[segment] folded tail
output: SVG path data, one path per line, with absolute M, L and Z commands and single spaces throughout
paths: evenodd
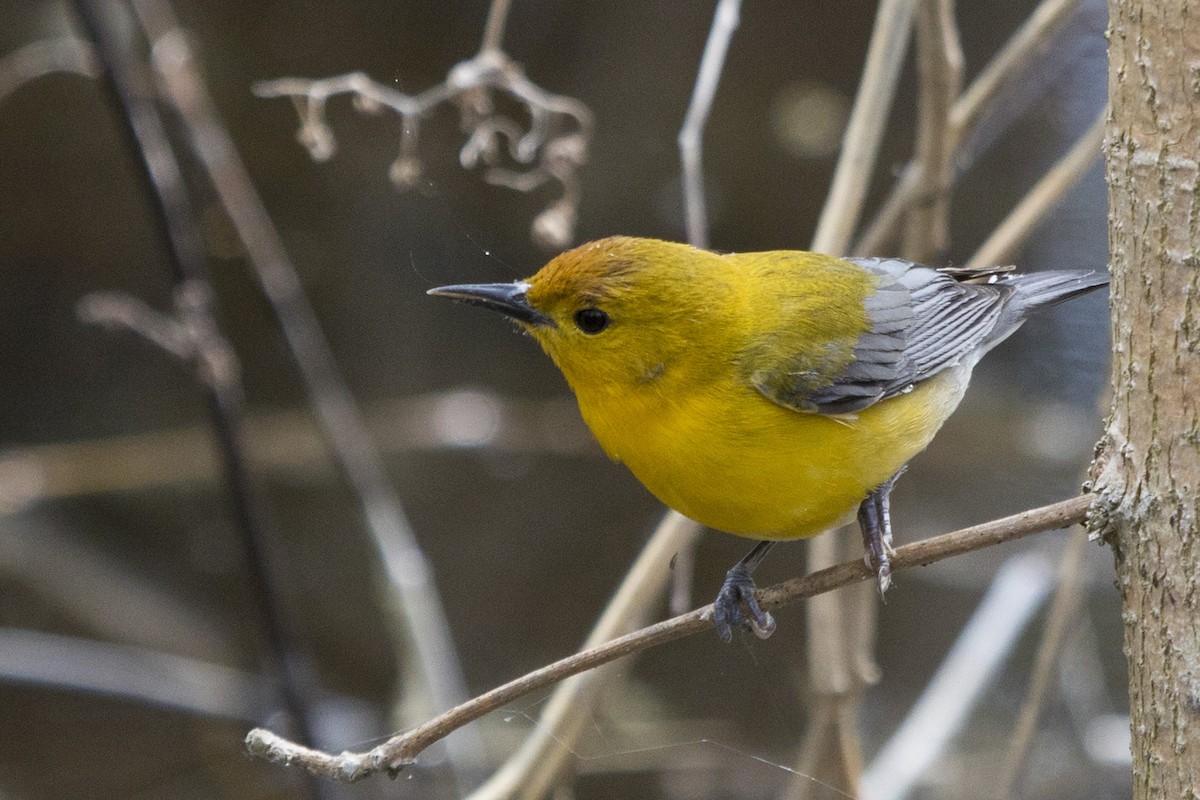
M 1035 273 L 998 275 L 993 283 L 998 286 L 1010 286 L 1013 291 L 987 341 L 988 346 L 998 343 L 1012 333 L 1030 316 L 1040 311 L 1107 285 L 1110 277 L 1105 273 L 1085 271 L 1046 271 Z

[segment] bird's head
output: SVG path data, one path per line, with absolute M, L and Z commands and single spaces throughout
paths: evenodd
M 578 393 L 583 386 L 593 390 L 654 383 L 669 371 L 699 366 L 684 355 L 713 351 L 697 345 L 723 327 L 712 324 L 725 305 L 727 270 L 717 268 L 721 256 L 685 245 L 655 240 L 626 237 L 613 237 L 586 244 L 557 256 L 532 277 L 512 283 L 458 285 L 431 289 L 429 293 L 489 308 L 507 315 L 533 336 L 557 364 Z

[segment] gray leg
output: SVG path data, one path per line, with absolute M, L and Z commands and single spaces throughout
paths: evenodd
M 770 614 L 762 611 L 755 596 L 756 587 L 751 574 L 774 545 L 774 541 L 760 541 L 749 553 L 730 569 L 714 603 L 713 620 L 720 638 L 727 643 L 732 639 L 732 627 L 747 627 L 761 638 L 766 638 L 774 631 L 775 623 Z M 742 610 L 745 605 L 746 613 Z
M 864 559 L 867 565 L 875 571 L 881 595 L 885 593 L 891 584 L 891 568 L 889 556 L 893 552 L 890 516 L 890 491 L 904 470 L 903 466 L 894 476 L 870 493 L 860 506 L 858 513 L 858 519 L 864 543 Z

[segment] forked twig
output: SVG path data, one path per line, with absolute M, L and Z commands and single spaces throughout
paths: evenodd
M 322 79 L 281 78 L 254 83 L 253 92 L 261 98 L 291 98 L 301 121 L 296 137 L 316 162 L 330 159 L 337 145 L 326 117 L 326 103 L 332 96 L 351 95 L 358 110 L 373 114 L 387 109 L 398 116 L 401 124 L 400 151 L 388 172 L 395 187 L 405 190 L 416 187 L 424 170 L 417 146 L 421 122 L 436 108 L 448 102 L 458 106 L 461 127 L 467 138 L 458 155 L 464 168 L 485 165 L 484 180 L 526 193 L 554 180 L 562 186 L 562 194 L 536 216 L 531 226 L 531 235 L 538 245 L 554 250 L 567 246 L 573 239 L 581 188 L 577 170 L 585 163 L 594 125 L 592 113 L 581 101 L 547 91 L 529 80 L 522 68 L 499 47 L 512 0 L 493 0 L 479 52 L 451 68 L 443 82 L 415 95 L 406 94 L 358 72 Z M 496 109 L 496 91 L 519 103 L 530 116 L 527 128 Z
M 247 748 L 253 755 L 279 763 L 301 767 L 312 773 L 343 781 L 355 781 L 382 771 L 393 775 L 412 763 L 423 750 L 452 731 L 531 692 L 622 657 L 690 635 L 711 630 L 712 604 L 626 635 L 541 668 L 479 696 L 411 730 L 393 737 L 370 751 L 337 755 L 300 746 L 264 729 L 251 730 L 246 739 Z M 1083 495 L 1040 508 L 899 547 L 892 560 L 894 570 L 934 563 L 951 557 L 1044 531 L 1083 522 L 1092 503 L 1092 497 Z M 800 599 L 869 580 L 874 575 L 859 558 L 761 590 L 758 595 L 763 610 L 774 610 Z

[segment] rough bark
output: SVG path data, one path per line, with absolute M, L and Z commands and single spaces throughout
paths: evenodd
M 1106 133 L 1113 320 L 1112 412 L 1092 476 L 1101 499 L 1090 525 L 1112 546 L 1121 594 L 1130 690 L 1134 798 L 1200 798 L 1200 505 L 1196 499 L 1200 476 L 1200 199 L 1197 195 L 1197 161 L 1200 156 L 1200 4 L 1184 0 L 1110 0 L 1109 90 L 1111 110 Z

